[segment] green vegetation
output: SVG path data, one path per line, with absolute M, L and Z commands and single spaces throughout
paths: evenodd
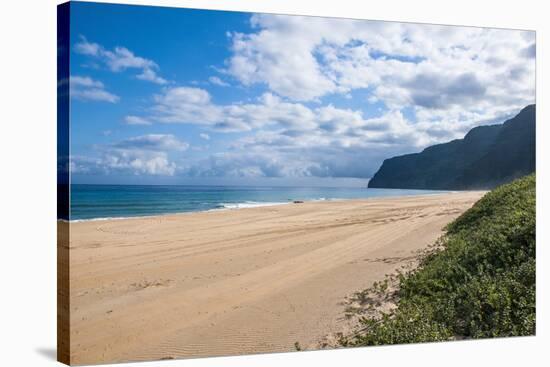
M 414 270 L 399 274 L 396 278 L 397 289 L 394 293 L 397 307 L 390 311 L 371 313 L 360 318 L 361 329 L 353 335 L 341 338 L 340 343 L 345 346 L 357 346 L 424 342 L 460 339 L 531 335 L 535 334 L 535 241 L 536 215 L 535 204 L 536 186 L 535 173 L 497 188 L 488 193 L 471 208 L 447 227 L 447 233 L 432 250 L 422 255 L 419 267 Z M 387 287 L 388 280 L 360 294 L 376 297 Z

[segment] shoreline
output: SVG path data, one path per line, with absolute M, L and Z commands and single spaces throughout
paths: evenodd
M 456 190 L 452 191 L 446 191 L 427 193 L 406 195 L 390 196 L 377 196 L 361 198 L 326 198 L 306 200 L 300 200 L 300 203 L 295 203 L 293 199 L 286 202 L 253 202 L 258 205 L 238 207 L 229 207 L 215 208 L 200 210 L 160 213 L 162 214 L 159 214 L 113 217 L 106 217 L 88 218 L 67 220 L 65 219 L 59 219 L 57 220 L 70 223 L 74 223 L 98 221 L 140 219 L 153 218 L 176 215 L 186 215 L 198 213 L 217 212 L 222 212 L 247 209 L 253 209 L 257 208 L 296 204 L 297 205 L 309 203 L 326 202 L 345 202 L 371 200 L 396 199 L 414 197 L 418 197 L 450 194 L 474 192 L 488 192 L 483 190 Z M 246 202 L 242 202 L 240 203 L 230 203 L 235 205 L 246 204 Z M 438 191 L 436 190 L 426 190 L 429 191 Z
M 294 205 L 267 206 L 237 210 L 186 213 L 125 220 L 86 221 L 72 224 L 70 231 L 70 277 L 71 363 L 80 364 L 294 351 L 296 342 L 305 349 L 315 349 L 324 336 L 341 330 L 344 311 L 341 300 L 360 289 L 365 289 L 402 265 L 416 252 L 432 244 L 442 233 L 443 227 L 473 205 L 485 192 L 460 192 L 456 193 L 329 201 L 307 202 Z

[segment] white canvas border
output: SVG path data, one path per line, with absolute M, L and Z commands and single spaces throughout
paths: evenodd
M 0 145 L 2 164 L 1 214 L 3 222 L 0 240 L 3 253 L 0 257 L 3 288 L 0 305 L 1 364 L 7 366 L 55 366 L 56 311 L 55 232 L 56 206 L 56 4 L 56 0 L 2 2 L 0 33 L 2 84 L 2 141 Z M 493 1 L 389 0 L 373 2 L 345 0 L 326 2 L 306 0 L 154 0 L 112 1 L 108 2 L 324 16 L 523 29 L 537 30 L 537 156 L 538 160 L 537 227 L 537 337 L 366 348 L 312 352 L 275 354 L 142 363 L 138 366 L 175 366 L 198 367 L 227 366 L 268 366 L 399 365 L 423 366 L 538 365 L 548 356 L 549 334 L 549 304 L 545 281 L 549 278 L 549 251 L 544 245 L 548 243 L 549 201 L 542 188 L 549 183 L 545 158 L 550 156 L 544 141 L 548 136 L 548 109 L 545 105 L 545 66 L 550 64 L 545 58 L 549 48 L 550 31 L 543 2 L 527 0 L 513 2 Z M 135 364 L 119 364 L 116 366 L 131 366 Z

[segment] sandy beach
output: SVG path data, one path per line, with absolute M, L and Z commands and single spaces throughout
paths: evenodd
M 482 196 L 484 192 L 462 192 L 436 195 L 360 200 L 312 202 L 224 211 L 216 211 L 131 219 L 89 221 L 70 223 L 70 329 L 71 363 L 75 364 L 290 351 L 295 350 L 296 341 L 303 348 L 316 348 L 323 336 L 341 330 L 344 309 L 342 303 L 346 296 L 365 288 L 398 268 L 418 250 L 430 245 L 441 235 L 443 227 L 467 209 Z

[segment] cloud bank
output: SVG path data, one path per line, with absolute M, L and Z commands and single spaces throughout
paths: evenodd
M 95 169 L 132 171 L 139 174 L 176 175 L 199 177 L 370 177 L 386 157 L 417 151 L 429 145 L 461 137 L 474 126 L 501 122 L 535 100 L 535 41 L 533 32 L 494 29 L 260 14 L 250 18 L 251 32 L 229 32 L 230 55 L 218 69 L 223 78 L 212 76 L 203 84 L 226 91 L 232 88 L 256 89 L 260 91 L 253 99 L 219 103 L 213 90 L 191 86 L 191 82 L 169 84 L 157 74 L 159 65 L 122 47 L 109 50 L 84 38 L 75 46 L 76 52 L 101 60 L 113 73 L 128 69 L 138 69 L 137 77 L 163 86 L 151 99 L 146 114 L 125 116 L 127 125 L 145 125 L 166 124 L 195 126 L 201 130 L 198 138 L 213 144 L 210 134 L 223 135 L 222 150 L 191 158 L 181 154 L 189 147 L 174 136 L 150 135 L 127 139 L 104 149 L 104 156 L 93 164 Z M 81 98 L 93 99 L 94 91 L 97 99 L 115 103 L 119 98 L 108 93 L 100 82 L 81 79 L 74 84 Z

